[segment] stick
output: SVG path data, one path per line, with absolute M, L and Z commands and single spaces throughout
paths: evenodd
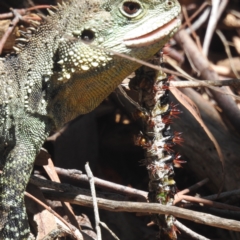
M 88 161 L 85 166 L 85 169 L 89 180 L 91 192 L 92 194 L 92 199 L 94 211 L 95 221 L 96 226 L 97 240 L 101 240 L 101 230 L 99 225 L 100 221 L 99 213 L 98 210 L 98 206 L 97 201 L 95 188 L 94 181 L 94 177 L 89 166 L 89 165 Z

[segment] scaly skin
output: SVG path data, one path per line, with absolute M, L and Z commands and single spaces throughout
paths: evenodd
M 0 161 L 3 171 L 0 178 L 0 239 L 29 239 L 29 229 L 24 204 L 24 192 L 30 176 L 34 160 L 42 145 L 51 130 L 60 128 L 63 124 L 81 114 L 87 113 L 92 110 L 120 84 L 122 80 L 139 67 L 139 64 L 112 54 L 106 49 L 141 59 L 146 60 L 155 54 L 175 33 L 180 23 L 176 18 L 180 11 L 180 6 L 176 0 L 167 1 L 163 0 L 133 0 L 129 1 L 115 0 L 73 0 L 69 3 L 59 6 L 56 12 L 51 12 L 44 23 L 39 27 L 26 44 L 19 52 L 0 60 L 0 115 L 1 119 L 0 126 Z

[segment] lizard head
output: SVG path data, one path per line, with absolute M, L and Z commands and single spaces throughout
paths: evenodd
M 58 53 L 58 63 L 60 70 L 56 71 L 55 76 L 55 92 L 51 107 L 53 111 L 63 109 L 63 99 L 68 99 L 65 109 L 65 113 L 68 112 L 68 119 L 62 119 L 61 122 L 64 122 L 75 117 L 76 113 L 81 114 L 87 113 L 93 109 L 120 84 L 122 80 L 139 67 L 139 63 L 133 62 L 114 53 L 125 54 L 142 60 L 146 60 L 153 56 L 173 35 L 179 27 L 180 23 L 178 17 L 181 8 L 177 0 L 84 0 L 86 1 L 74 0 L 65 7 L 69 9 L 60 11 L 63 32 L 59 34 Z M 55 116 L 61 115 L 58 111 Z
M 180 24 L 178 17 L 181 9 L 177 0 L 89 0 L 81 1 L 75 0 L 68 12 L 74 19 L 67 23 L 62 40 L 66 39 L 73 46 L 66 48 L 67 52 L 60 48 L 62 55 L 72 53 L 75 47 L 76 54 L 82 58 L 81 65 L 84 66 L 83 71 L 104 65 L 108 62 L 112 62 L 112 57 L 106 58 L 110 52 L 122 53 L 134 57 L 146 60 L 154 54 L 171 38 L 178 28 Z M 85 55 L 87 56 L 92 55 L 96 58 L 86 59 Z M 96 56 L 105 56 L 99 58 Z M 81 54 L 76 53 L 81 51 Z

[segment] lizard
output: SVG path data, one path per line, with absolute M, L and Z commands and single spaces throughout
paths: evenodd
M 143 60 L 147 60 L 155 54 L 173 35 L 177 30 L 180 24 L 178 16 L 181 9 L 177 0 L 70 0 L 48 10 L 49 14 L 41 25 L 35 29 L 31 28 L 32 34 L 24 39 L 21 49 L 0 59 L 0 164 L 2 171 L 0 178 L 0 239 L 30 239 L 30 234 L 24 201 L 24 192 L 32 171 L 35 158 L 45 140 L 51 131 L 59 129 L 67 122 L 82 114 L 90 112 L 104 100 L 121 82 L 125 78 L 140 66 L 138 62 L 123 58 L 113 52 L 119 53 Z

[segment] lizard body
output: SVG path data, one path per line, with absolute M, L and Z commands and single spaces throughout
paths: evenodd
M 112 51 L 125 54 L 134 57 L 146 60 L 155 54 L 168 40 L 176 31 L 180 23 L 177 17 L 180 11 L 180 6 L 176 0 L 80 0 L 72 0 L 68 3 L 58 6 L 56 13 L 49 10 L 50 14 L 42 25 L 36 29 L 23 48 L 17 53 L 12 54 L 0 59 L 0 164 L 2 171 L 0 178 L 0 239 L 28 239 L 30 234 L 24 203 L 24 192 L 29 179 L 35 158 L 46 138 L 53 129 L 58 129 L 65 123 L 73 119 L 77 116 L 91 111 L 120 84 L 122 80 L 139 67 L 139 64 L 113 54 Z

